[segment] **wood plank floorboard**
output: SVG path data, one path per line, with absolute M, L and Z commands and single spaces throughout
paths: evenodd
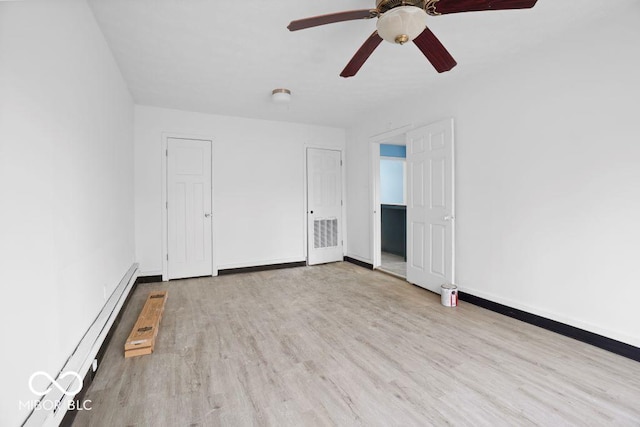
M 457 308 L 441 307 L 439 296 L 384 274 L 346 263 L 138 285 L 85 398 L 92 400 L 92 410 L 79 412 L 73 426 L 413 426 L 436 425 L 481 426 L 575 425 L 584 426 L 640 426 L 640 363 L 463 302 Z M 170 290 L 153 355 L 124 359 L 123 345 L 149 292 L 166 289 Z

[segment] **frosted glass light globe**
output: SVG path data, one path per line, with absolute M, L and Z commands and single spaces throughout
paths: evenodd
M 291 92 L 289 89 L 281 88 L 277 88 L 279 89 L 274 89 L 272 92 L 272 100 L 274 103 L 283 104 L 289 103 L 291 99 Z
M 426 21 L 427 13 L 421 8 L 414 6 L 399 6 L 386 12 L 379 17 L 376 25 L 379 36 L 383 39 L 389 42 L 403 44 L 414 39 L 423 32 L 426 26 Z

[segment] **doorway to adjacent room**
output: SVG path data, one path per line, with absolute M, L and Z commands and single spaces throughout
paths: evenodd
M 381 270 L 406 278 L 406 186 L 407 182 L 406 167 L 406 145 L 380 144 L 380 207 L 381 225 L 380 229 L 381 255 Z
M 453 118 L 418 127 L 408 126 L 371 137 L 373 230 L 372 253 L 373 267 L 404 278 L 409 282 L 439 294 L 441 285 L 455 282 L 455 244 L 454 149 Z

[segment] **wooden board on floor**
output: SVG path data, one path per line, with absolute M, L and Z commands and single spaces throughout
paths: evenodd
M 159 291 L 150 293 L 136 322 L 125 344 L 125 358 L 149 354 L 153 352 L 160 322 L 163 312 L 168 293 L 167 291 Z

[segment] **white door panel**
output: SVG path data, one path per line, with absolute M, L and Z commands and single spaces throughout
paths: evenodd
M 341 156 L 340 151 L 333 150 L 308 148 L 307 152 L 308 224 L 308 264 L 312 265 L 331 262 L 343 260 L 342 233 L 342 179 Z
M 454 191 L 453 122 L 447 119 L 407 133 L 408 196 L 407 205 L 407 281 L 439 293 L 441 284 L 454 283 Z
M 170 138 L 167 141 L 167 196 L 168 278 L 172 279 L 212 275 L 213 270 L 212 261 L 212 234 L 211 197 L 211 141 Z

